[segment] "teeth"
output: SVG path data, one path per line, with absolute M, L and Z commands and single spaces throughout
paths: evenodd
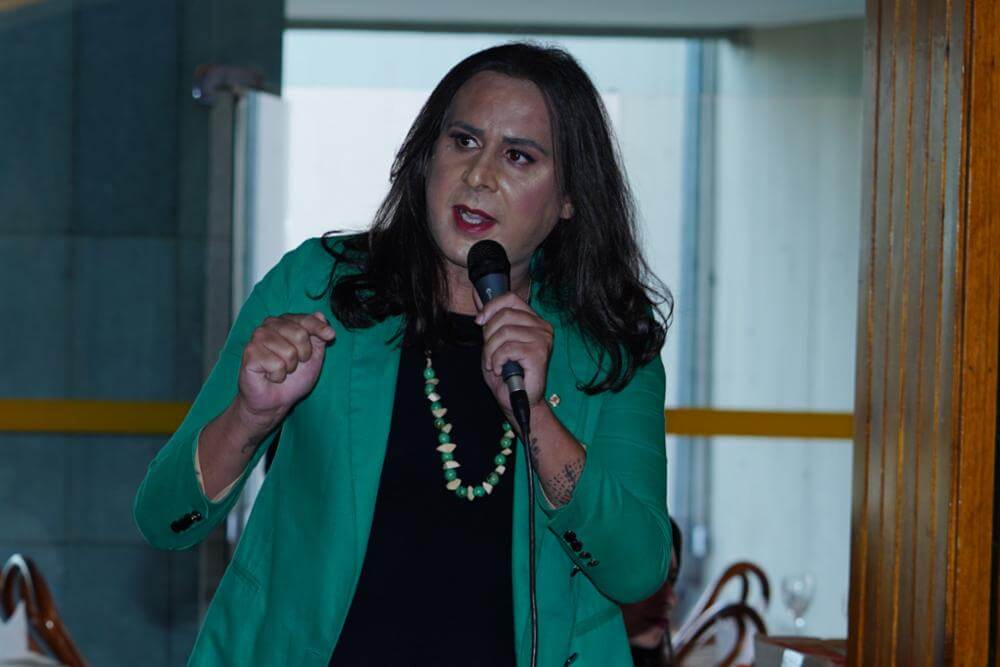
M 485 219 L 479 216 L 473 214 L 467 211 L 462 210 L 460 214 L 463 220 L 471 224 L 482 224 Z

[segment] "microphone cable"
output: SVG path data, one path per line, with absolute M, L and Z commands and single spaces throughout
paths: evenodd
M 535 539 L 535 472 L 533 468 L 530 449 L 530 407 L 524 384 L 524 370 L 516 361 L 508 361 L 503 364 L 502 375 L 504 382 L 508 388 L 512 412 L 519 428 L 524 454 L 528 486 L 527 499 L 528 508 L 529 592 L 531 631 L 530 666 L 537 667 L 538 639 L 538 618 L 536 586 Z M 484 304 L 510 290 L 510 263 L 503 245 L 493 240 L 485 239 L 475 243 L 470 249 L 467 256 L 467 267 L 470 281 Z
M 512 408 L 522 436 L 521 438 L 524 454 L 528 488 L 527 492 L 528 522 L 529 601 L 530 605 L 531 641 L 530 663 L 531 667 L 537 667 L 538 637 L 538 615 L 536 589 L 535 532 L 535 474 L 530 452 L 530 420 L 527 405 L 527 398 L 526 393 L 522 391 L 512 392 L 511 399 Z M 522 394 L 517 398 L 523 397 L 523 401 L 515 401 L 514 394 Z

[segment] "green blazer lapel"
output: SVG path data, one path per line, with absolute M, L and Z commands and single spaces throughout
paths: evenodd
M 402 318 L 392 317 L 366 330 L 354 333 L 348 404 L 348 438 L 350 451 L 351 473 L 355 501 L 356 541 L 356 565 L 359 572 L 363 561 L 372 520 L 391 422 L 400 351 L 396 343 L 386 343 L 398 329 Z

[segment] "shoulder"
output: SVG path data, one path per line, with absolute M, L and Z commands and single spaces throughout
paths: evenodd
M 544 318 L 553 326 L 554 349 L 550 364 L 550 374 L 555 369 L 566 374 L 570 384 L 578 387 L 589 382 L 600 369 L 599 358 L 599 351 L 586 337 L 577 325 L 568 319 L 553 315 Z
M 321 282 L 323 287 L 330 280 L 331 272 L 335 267 L 340 271 L 347 267 L 343 264 L 338 265 L 337 258 L 347 251 L 347 244 L 360 238 L 364 234 L 345 234 L 336 236 L 318 236 L 305 240 L 296 248 L 285 253 L 275 268 L 283 279 L 291 285 L 304 285 L 313 289 L 320 286 L 316 284 Z
M 318 272 L 328 272 L 333 268 L 336 255 L 344 252 L 347 243 L 359 239 L 363 234 L 352 233 L 348 234 L 309 238 L 283 256 L 278 265 L 283 266 L 286 273 L 301 275 L 308 275 Z
M 553 353 L 553 362 L 561 365 L 566 372 L 570 373 L 576 386 L 580 387 L 589 383 L 596 379 L 603 379 L 610 370 L 611 362 L 609 354 L 599 344 L 584 333 L 579 326 L 568 319 L 553 318 L 548 320 L 554 329 L 554 347 L 562 350 L 557 354 Z M 610 395 L 624 394 L 627 396 L 636 391 L 662 389 L 665 382 L 665 372 L 661 356 L 657 354 L 649 361 L 636 367 L 635 373 L 624 387 L 617 392 L 602 392 L 588 397 L 592 399 L 602 400 Z M 622 347 L 622 354 L 626 353 Z
M 258 289 L 265 300 L 271 302 L 293 303 L 307 297 L 314 299 L 327 291 L 334 269 L 340 272 L 344 265 L 338 265 L 336 258 L 338 254 L 344 251 L 346 241 L 359 237 L 358 233 L 349 235 L 317 237 L 310 238 L 285 254 L 281 259 L 258 284 Z

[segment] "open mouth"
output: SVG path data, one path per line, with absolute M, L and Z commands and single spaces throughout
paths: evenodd
M 462 205 L 457 205 L 452 207 L 453 217 L 457 226 L 463 231 L 474 234 L 484 233 L 498 222 L 488 214 L 483 211 L 476 209 L 472 209 Z

